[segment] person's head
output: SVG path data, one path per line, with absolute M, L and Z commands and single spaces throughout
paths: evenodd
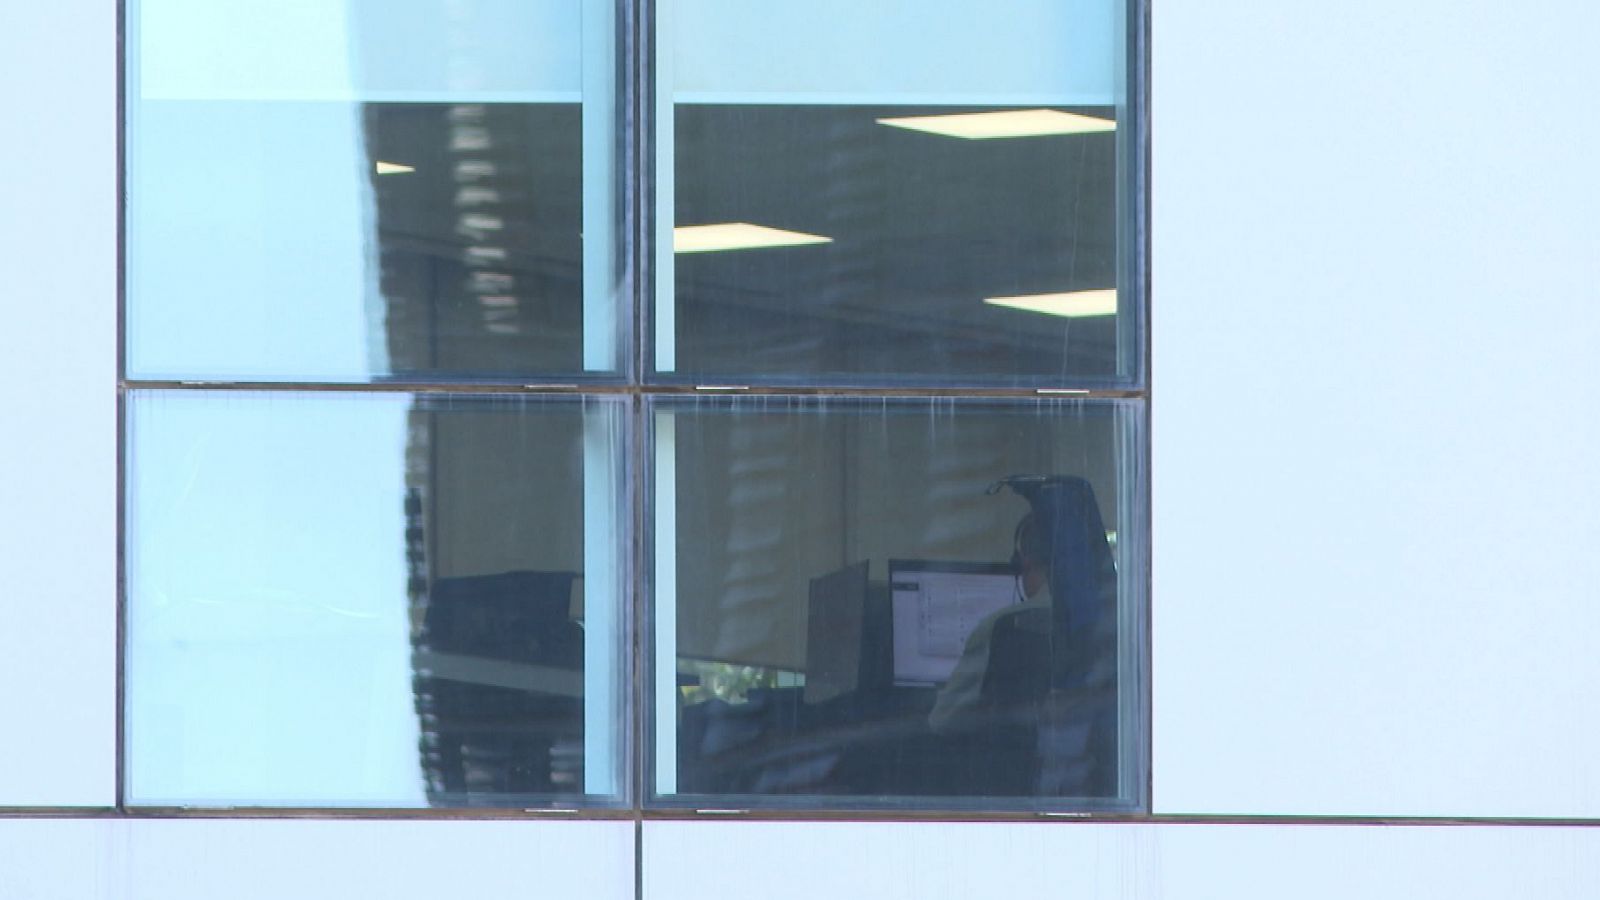
M 1014 534 L 1014 550 L 1012 558 L 1012 565 L 1017 574 L 1023 593 L 1029 597 L 1036 595 L 1048 583 L 1050 566 L 1050 546 L 1045 530 L 1031 511 L 1019 521 Z

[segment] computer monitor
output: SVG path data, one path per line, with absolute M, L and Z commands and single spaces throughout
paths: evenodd
M 813 704 L 821 703 L 857 690 L 863 683 L 864 655 L 870 631 L 867 621 L 868 585 L 868 563 L 860 562 L 810 580 L 809 588 L 804 701 Z
M 1014 568 L 1004 563 L 968 563 L 891 560 L 889 572 L 892 610 L 893 678 L 896 685 L 937 685 L 947 681 L 962 656 L 968 637 L 987 616 L 1022 599 Z

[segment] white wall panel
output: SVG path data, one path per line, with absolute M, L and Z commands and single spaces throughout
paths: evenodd
M 1588 0 L 1259 3 L 1252 0 L 1174 0 L 1155 3 L 1153 188 L 1154 800 L 1156 812 L 1600 817 L 1600 475 L 1600 165 L 1600 119 L 1595 118 L 1600 7 Z
M 51 3 L 0 3 L 0 108 L 6 125 L 0 143 L 0 724 L 0 805 L 110 805 L 114 800 L 114 695 L 116 504 L 116 3 L 112 0 L 62 0 Z
M 687 900 L 706 897 L 756 897 L 772 900 L 860 897 L 878 900 L 966 900 L 976 897 L 1130 900 L 1282 900 L 1333 900 L 1431 897 L 1474 898 L 1538 897 L 1542 900 L 1587 900 L 1600 890 L 1600 830 L 1579 828 L 1188 825 L 782 823 L 647 823 L 644 836 L 643 900 Z
M 107 819 L 15 819 L 0 819 L 0 897 L 19 900 L 100 900 L 111 896 L 112 872 L 121 856 L 118 843 L 122 836 L 121 824 Z
M 0 820 L 0 897 L 33 900 L 279 900 L 346 900 L 363 896 L 393 900 L 440 900 L 444 898 L 584 898 L 588 900 L 624 900 L 633 896 L 633 824 L 626 822 L 558 822 L 291 820 L 10 820 Z
M 1393 827 L 1348 825 L 1330 826 L 1243 826 L 1179 825 L 1154 827 L 1146 864 L 1154 866 L 1153 891 L 1146 896 L 1163 900 L 1198 900 L 1202 898 L 1326 900 L 1409 900 L 1421 897 L 1485 900 L 1526 897 L 1547 900 L 1582 900 L 1600 893 L 1600 830 L 1589 828 L 1447 826 Z
M 581 898 L 585 900 L 625 900 L 633 895 L 633 824 L 620 822 L 371 821 L 259 821 L 149 820 L 130 824 L 125 881 L 130 886 L 125 900 L 284 900 L 347 900 L 358 896 L 394 900 L 440 900 L 444 898 Z
M 687 900 L 698 897 L 759 898 L 763 900 L 820 900 L 836 898 L 870 898 L 874 900 L 971 900 L 975 898 L 1131 898 L 1148 896 L 1148 883 L 1155 870 L 1148 852 L 1149 832 L 1141 826 L 1061 824 L 816 823 L 726 822 L 646 822 L 643 834 L 643 900 Z

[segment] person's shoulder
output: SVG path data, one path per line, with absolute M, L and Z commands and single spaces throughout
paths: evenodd
M 990 631 L 1003 623 L 1008 627 L 1037 631 L 1049 631 L 1051 620 L 1050 605 L 1047 599 L 1032 598 L 1023 602 L 1002 608 L 990 614 L 979 626 L 981 628 L 987 625 Z
M 1052 619 L 1051 609 L 1048 604 L 1020 604 L 1012 611 L 1012 616 L 1018 627 L 1024 627 L 1034 630 L 1049 630 Z

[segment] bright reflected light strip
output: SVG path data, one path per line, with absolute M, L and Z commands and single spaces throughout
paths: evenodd
M 1080 318 L 1110 316 L 1117 314 L 1117 297 L 1115 289 L 1105 289 L 1073 292 L 986 298 L 982 301 L 987 304 L 1026 311 L 1070 318 Z
M 692 253 L 819 244 L 833 242 L 830 237 L 773 228 L 741 222 L 674 227 L 674 252 L 679 253 Z
M 1049 109 L 1029 109 L 960 114 L 886 118 L 876 120 L 879 124 L 951 137 L 976 140 L 987 139 L 1095 133 L 1114 131 L 1117 124 L 1112 120 Z
M 415 167 L 397 163 L 382 161 L 376 161 L 375 168 L 377 174 L 401 174 L 415 172 Z

